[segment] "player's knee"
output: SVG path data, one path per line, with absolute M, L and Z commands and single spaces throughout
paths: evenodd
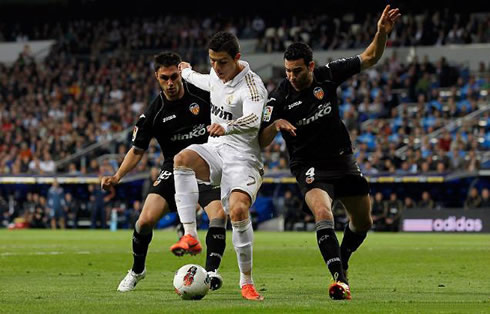
M 328 206 L 324 205 L 318 205 L 320 206 L 316 206 L 311 209 L 316 221 L 327 220 L 331 220 L 333 216 L 333 215 L 330 208 Z
M 249 207 L 247 202 L 246 202 L 239 201 L 232 204 L 230 204 L 230 215 L 231 221 L 242 221 L 248 218 L 248 213 Z
M 147 217 L 142 215 L 138 220 L 136 223 L 136 228 L 138 233 L 142 234 L 146 234 L 151 232 L 152 231 L 155 224 L 155 222 Z
M 372 228 L 373 222 L 372 218 L 370 216 L 365 219 L 359 220 L 352 219 L 352 223 L 354 227 L 357 232 L 366 232 L 370 230 Z
M 174 156 L 174 167 L 189 167 L 189 159 L 186 154 L 185 151 L 181 151 L 181 152 Z

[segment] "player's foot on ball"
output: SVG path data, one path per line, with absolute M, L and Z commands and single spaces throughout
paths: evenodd
M 133 290 L 138 282 L 146 277 L 146 269 L 144 269 L 142 273 L 138 274 L 133 271 L 134 270 L 129 270 L 127 274 L 124 278 L 120 283 L 117 289 L 117 291 L 122 292 L 127 292 Z
M 208 273 L 210 280 L 210 290 L 214 291 L 219 289 L 222 287 L 223 283 L 223 279 L 221 275 L 216 271 L 208 271 Z
M 328 290 L 330 298 L 334 299 L 335 300 L 350 300 L 351 298 L 351 294 L 349 286 L 346 283 L 339 281 L 333 283 L 329 286 L 329 290 Z
M 170 249 L 174 255 L 178 256 L 182 256 L 186 254 L 196 255 L 202 252 L 202 247 L 199 241 L 191 235 L 187 234 L 180 238 L 180 240 L 175 244 L 170 247 Z
M 259 294 L 256 290 L 255 286 L 252 284 L 245 284 L 247 285 L 242 286 L 241 291 L 242 296 L 244 299 L 251 300 L 260 301 L 264 300 L 264 297 Z

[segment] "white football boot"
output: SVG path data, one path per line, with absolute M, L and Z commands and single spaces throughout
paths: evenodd
M 127 274 L 124 278 L 120 283 L 117 289 L 117 291 L 122 292 L 127 292 L 133 290 L 138 282 L 143 279 L 145 278 L 146 274 L 146 267 L 141 274 L 136 274 L 133 270 L 129 270 Z
M 223 283 L 223 279 L 221 275 L 217 271 L 208 271 L 208 275 L 210 279 L 210 290 L 214 291 L 219 289 L 222 287 Z

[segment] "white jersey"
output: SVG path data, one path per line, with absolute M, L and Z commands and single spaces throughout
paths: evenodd
M 260 163 L 261 157 L 260 148 L 258 140 L 258 134 L 262 117 L 263 108 L 267 100 L 267 91 L 262 81 L 258 75 L 251 71 L 248 63 L 244 61 L 238 61 L 245 68 L 230 81 L 223 83 L 212 68 L 209 74 L 200 74 L 188 68 L 182 71 L 182 77 L 186 80 L 200 88 L 209 91 L 211 96 L 211 123 L 217 123 L 225 128 L 225 136 L 215 137 L 209 137 L 208 142 L 214 144 L 227 144 L 242 153 L 252 154 Z

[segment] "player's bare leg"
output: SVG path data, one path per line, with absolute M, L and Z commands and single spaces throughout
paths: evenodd
M 371 215 L 371 203 L 369 195 L 365 195 L 340 198 L 347 211 L 349 218 L 349 223 L 345 228 L 344 235 L 341 246 L 341 251 L 342 263 L 344 271 L 347 271 L 348 267 L 348 263 L 351 255 L 362 243 L 367 236 L 367 232 L 371 229 L 373 222 Z
M 253 254 L 253 230 L 251 221 L 249 215 L 249 209 L 251 205 L 251 200 L 248 194 L 240 190 L 235 190 L 231 193 L 229 201 L 230 207 L 229 212 L 233 230 L 232 233 L 232 241 L 237 255 L 237 259 L 240 271 L 240 284 L 242 297 L 249 300 L 256 300 L 260 301 L 264 299 L 257 291 L 254 285 L 252 276 Z
M 133 265 L 126 276 L 120 283 L 117 290 L 121 292 L 125 292 L 133 290 L 139 281 L 145 278 L 146 274 L 145 264 L 148 247 L 151 241 L 153 233 L 153 229 L 157 222 L 162 218 L 164 214 L 168 212 L 168 205 L 165 199 L 161 196 L 151 192 L 146 198 L 143 209 L 135 225 L 135 229 L 133 233 L 132 243 L 133 253 Z
M 324 260 L 335 282 L 329 286 L 329 294 L 332 299 L 350 299 L 350 291 L 342 267 L 339 244 L 335 233 L 333 215 L 331 209 L 332 200 L 326 191 L 318 188 L 313 188 L 306 193 L 305 198 L 307 204 L 315 217 L 317 238 L 318 245 Z

